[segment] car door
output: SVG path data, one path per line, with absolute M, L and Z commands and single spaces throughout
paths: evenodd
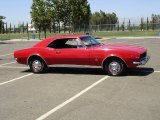
M 60 45 L 63 47 L 54 48 L 53 53 L 54 59 L 53 57 L 54 64 L 68 64 L 83 65 L 89 65 L 90 53 L 88 49 L 82 45 L 81 44 L 79 40 L 77 39 L 69 39 L 64 45 Z

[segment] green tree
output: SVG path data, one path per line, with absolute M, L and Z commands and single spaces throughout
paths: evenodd
M 51 17 L 52 25 L 52 29 L 53 27 L 54 31 L 57 26 L 60 33 L 61 26 L 65 27 L 64 28 L 64 33 L 66 30 L 66 26 L 72 26 L 73 33 L 77 27 L 84 24 L 87 25 L 89 25 L 90 15 L 90 5 L 89 5 L 87 0 L 46 0 L 46 1 L 49 5 L 49 7 L 52 12 L 52 19 Z
M 131 23 L 129 18 L 128 25 L 128 30 L 131 31 Z
M 117 31 L 119 31 L 119 21 L 117 21 Z
M 111 30 L 114 30 L 112 29 L 116 27 L 115 26 L 118 20 L 118 18 L 116 14 L 117 13 L 112 12 L 114 13 L 110 14 L 111 22 L 110 20 L 111 24 L 110 22 L 111 25 L 112 23 Z
M 35 27 L 39 29 L 39 33 L 40 32 L 42 28 L 45 34 L 45 39 L 46 37 L 46 33 L 47 29 L 49 29 L 51 25 L 52 11 L 50 7 L 50 3 L 49 5 L 48 2 L 45 0 L 33 0 L 33 2 L 31 8 L 31 15 L 32 21 Z
M 89 25 L 91 11 L 90 10 L 90 6 L 87 0 L 67 0 L 69 1 L 70 15 L 70 21 L 72 25 L 73 33 L 77 27 L 78 29 L 78 27 L 83 25 L 85 27 Z
M 61 0 L 61 9 L 60 20 L 62 24 L 64 29 L 64 34 L 66 31 L 66 26 L 69 25 L 70 21 L 70 16 L 68 15 L 71 11 L 70 10 L 70 6 L 69 8 L 70 5 L 68 1 L 69 0 Z
M 151 17 L 151 22 L 150 22 L 152 25 L 152 30 L 154 31 L 156 27 L 156 25 L 160 23 L 160 15 L 158 14 L 152 14 Z
M 12 27 L 10 22 L 9 32 L 11 33 L 12 31 Z
M 147 32 L 149 29 L 149 21 L 147 16 Z
M 0 16 L 0 35 L 3 31 L 4 33 L 4 24 L 3 19 L 5 19 L 5 17 L 4 16 Z
M 69 14 L 70 16 L 71 11 L 69 7 L 69 1 L 67 0 L 52 0 L 54 5 L 55 5 L 55 6 L 52 12 L 54 13 L 53 19 L 55 19 L 55 21 L 58 27 L 59 33 L 62 25 L 64 26 L 64 32 L 66 28 L 66 26 L 69 22 L 70 18 Z
M 48 0 L 46 1 L 49 6 L 49 7 L 51 11 L 51 24 L 50 29 L 53 29 L 55 33 L 56 31 L 56 22 L 57 18 L 56 13 L 56 5 L 57 1 L 56 3 L 57 0 Z
M 118 17 L 117 16 L 114 12 L 112 13 L 105 13 L 105 12 L 100 10 L 100 12 L 96 12 L 91 15 L 91 23 L 94 25 L 99 25 L 106 24 L 107 28 L 107 30 L 113 30 L 113 29 L 118 21 Z
M 154 32 L 155 28 L 155 21 L 156 21 L 154 17 L 152 19 L 152 29 Z
M 154 23 L 160 23 L 160 15 L 158 14 L 153 14 L 151 15 L 152 21 L 154 18 Z
M 123 32 L 125 29 L 125 23 L 124 20 L 121 26 Z
M 101 19 L 101 15 L 100 12 L 96 12 L 92 14 L 91 17 L 91 23 L 95 25 L 101 24 L 100 23 Z
M 141 23 L 140 28 L 142 32 L 144 29 L 144 21 L 142 17 L 141 19 Z

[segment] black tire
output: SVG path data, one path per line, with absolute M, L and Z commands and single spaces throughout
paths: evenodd
M 124 75 L 122 74 L 126 71 L 126 67 L 127 68 L 125 64 L 122 60 L 116 59 L 111 59 L 105 63 L 104 66 L 104 70 L 108 75 L 113 76 L 117 76 Z
M 46 70 L 47 67 L 44 61 L 41 59 L 37 57 L 37 58 L 30 59 L 32 60 L 29 62 L 30 69 L 32 72 L 37 74 L 42 73 Z

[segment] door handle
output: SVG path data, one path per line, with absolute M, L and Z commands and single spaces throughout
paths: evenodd
M 57 54 L 58 54 L 62 53 L 59 51 L 54 52 Z

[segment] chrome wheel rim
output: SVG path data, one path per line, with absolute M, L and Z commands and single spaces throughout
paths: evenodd
M 110 71 L 112 75 L 116 75 L 119 74 L 121 70 L 121 66 L 118 62 L 114 61 L 115 62 L 111 62 L 109 65 L 109 71 Z
M 38 72 L 42 69 L 42 65 L 40 61 L 36 60 L 34 62 L 33 60 L 32 67 L 34 72 Z

